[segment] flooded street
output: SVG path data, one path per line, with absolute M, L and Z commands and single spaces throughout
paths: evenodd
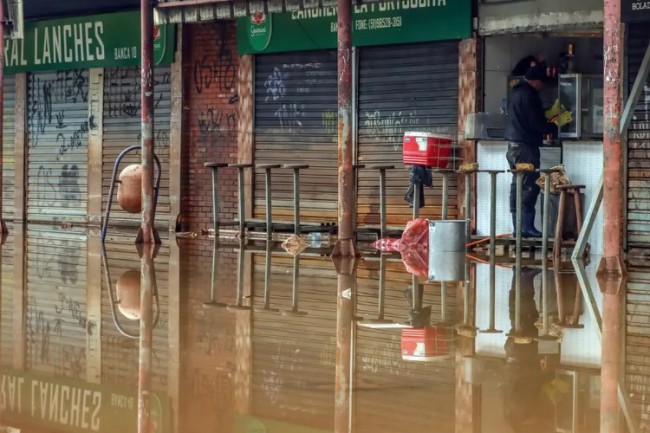
M 110 231 L 104 251 L 95 230 L 13 226 L 2 250 L 2 308 L 0 354 L 4 374 L 1 388 L 2 424 L 28 432 L 137 432 L 139 383 L 145 375 L 153 393 L 147 399 L 155 432 L 315 432 L 442 432 L 597 432 L 600 418 L 603 296 L 596 280 L 597 256 L 575 268 L 570 261 L 547 271 L 547 291 L 542 290 L 542 268 L 524 260 L 518 297 L 512 263 L 497 264 L 493 297 L 490 285 L 490 266 L 477 256 L 455 268 L 436 268 L 437 272 L 460 275 L 459 281 L 429 282 L 408 272 L 399 254 L 387 255 L 366 248 L 354 267 L 344 262 L 336 268 L 325 245 L 291 256 L 279 244 L 220 242 L 205 237 L 165 239 L 154 259 L 154 287 L 149 325 L 153 327 L 150 368 L 141 368 L 141 357 L 146 351 L 141 341 L 140 257 L 133 243 L 134 233 Z M 625 376 L 620 396 L 624 412 L 639 425 L 628 431 L 647 431 L 648 408 L 648 297 L 643 267 L 632 267 L 625 305 L 620 371 Z M 420 270 L 409 259 L 409 270 Z M 24 237 L 24 251 L 17 247 Z

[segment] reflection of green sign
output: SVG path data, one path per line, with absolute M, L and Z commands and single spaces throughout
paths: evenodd
M 266 49 L 271 39 L 271 33 L 272 29 L 271 20 L 272 20 L 271 15 L 261 12 L 257 12 L 248 17 L 247 39 L 251 46 L 257 51 L 262 51 Z
M 136 11 L 62 19 L 25 22 L 25 39 L 5 40 L 4 54 L 5 62 L 5 70 L 9 73 L 56 70 L 81 69 L 96 67 L 132 66 L 140 64 L 140 14 Z M 155 26 L 154 33 L 154 60 L 156 64 L 170 64 L 174 61 L 175 25 Z
M 471 34 L 471 0 L 397 0 L 386 2 L 362 4 L 353 6 L 352 30 L 353 34 L 353 45 L 360 46 L 382 45 L 468 38 Z M 237 31 L 238 51 L 242 54 L 279 52 L 337 48 L 337 7 L 324 8 L 273 14 L 266 14 L 266 22 L 269 27 L 268 32 L 260 34 L 268 35 L 271 40 L 263 44 L 254 44 L 250 38 L 254 17 L 237 18 Z
M 2 369 L 2 379 L 0 383 L 0 408 L 4 418 L 17 423 L 22 422 L 32 425 L 74 433 L 103 432 L 109 433 L 117 432 L 124 433 L 137 432 L 138 412 L 138 399 L 136 393 L 122 391 L 84 382 L 38 375 L 28 372 Z M 151 418 L 154 425 L 154 432 L 161 433 L 168 431 L 167 411 L 167 401 L 152 393 L 150 399 Z

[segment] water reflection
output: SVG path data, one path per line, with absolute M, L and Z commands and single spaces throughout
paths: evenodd
M 291 255 L 277 244 L 264 242 L 248 244 L 199 238 L 166 240 L 156 255 L 136 251 L 131 233 L 114 233 L 103 249 L 95 232 L 30 228 L 24 233 L 14 228 L 2 249 L 2 338 L 0 350 L 6 378 L 0 396 L 4 421 L 17 427 L 40 426 L 53 431 L 70 431 L 70 420 L 60 416 L 74 409 L 75 400 L 47 390 L 44 404 L 26 386 L 22 411 L 11 405 L 8 374 L 45 383 L 75 384 L 82 390 L 97 392 L 102 396 L 98 431 L 138 431 L 138 418 L 142 431 L 241 432 L 384 432 L 407 431 L 465 432 L 593 432 L 599 430 L 602 355 L 603 298 L 596 281 L 596 257 L 590 262 L 542 267 L 540 260 L 526 259 L 519 275 L 511 263 L 478 256 L 442 267 L 440 256 L 432 264 L 411 260 L 406 268 L 401 254 L 380 254 L 366 249 L 360 261 L 333 264 L 325 249 L 308 249 Z M 632 417 L 640 417 L 639 401 L 650 394 L 637 385 L 631 398 L 623 381 L 619 400 Z M 649 368 L 639 356 L 626 366 L 629 373 Z M 143 290 L 141 269 L 150 282 L 151 291 Z M 75 431 L 84 431 L 82 405 Z M 159 421 L 147 423 L 147 412 L 138 412 L 139 405 Z M 23 259 L 17 239 L 27 239 Z M 23 312 L 18 307 L 21 293 L 25 295 Z M 647 314 L 632 302 L 635 314 Z

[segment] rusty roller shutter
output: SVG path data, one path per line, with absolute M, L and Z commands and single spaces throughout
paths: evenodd
M 140 70 L 136 67 L 128 68 L 107 68 L 104 75 L 103 120 L 103 189 L 102 193 L 103 201 L 102 211 L 105 213 L 111 179 L 115 161 L 121 151 L 132 145 L 140 145 L 141 125 Z M 169 220 L 170 209 L 169 190 L 169 154 L 171 107 L 171 72 L 169 66 L 156 66 L 154 74 L 154 118 L 155 152 L 162 164 L 162 181 L 156 215 L 156 222 L 166 226 Z M 140 225 L 141 214 L 130 214 L 123 211 L 118 205 L 112 207 L 110 225 L 130 224 Z M 140 164 L 140 151 L 132 153 L 122 161 L 120 170 L 131 164 Z M 113 202 L 116 204 L 116 194 Z
M 255 74 L 255 159 L 256 163 L 307 164 L 311 167 L 301 171 L 300 189 L 301 197 L 301 217 L 306 221 L 336 221 L 337 214 L 337 60 L 335 51 L 309 52 L 266 55 L 257 56 Z M 273 216 L 276 221 L 293 221 L 293 180 L 291 170 L 273 170 Z M 263 218 L 265 213 L 264 175 L 259 172 L 255 177 L 255 201 L 254 212 L 256 217 Z
M 296 424 L 317 428 L 329 428 L 334 415 L 334 394 L 336 338 L 336 295 L 330 290 L 323 290 L 323 281 L 333 282 L 332 290 L 336 291 L 336 272 L 326 258 L 300 256 L 299 297 L 299 311 L 307 314 L 303 316 L 284 316 L 281 311 L 256 311 L 253 326 L 253 412 L 256 416 L 277 419 Z M 271 309 L 290 310 L 293 284 L 293 259 L 284 254 L 277 254 L 272 256 L 271 279 Z M 254 259 L 255 266 L 254 285 L 255 296 L 254 305 L 259 308 L 264 306 L 265 254 L 255 254 Z
M 131 389 L 137 388 L 139 349 L 139 339 L 127 338 L 118 331 L 113 318 L 105 275 L 105 268 L 102 269 L 102 383 L 118 388 Z M 113 239 L 106 247 L 116 314 L 118 322 L 126 332 L 134 336 L 139 336 L 140 286 L 123 285 L 118 292 L 117 283 L 121 277 L 128 277 L 128 272 L 139 282 L 140 270 L 140 259 L 133 242 L 134 234 L 115 233 Z M 168 239 L 163 239 L 163 244 L 155 260 L 156 280 L 159 297 L 160 314 L 158 322 L 153 332 L 152 351 L 152 386 L 155 391 L 166 391 L 169 361 L 167 311 L 168 313 L 168 292 L 169 246 Z M 116 301 L 122 300 L 121 304 Z
M 627 242 L 628 253 L 645 256 L 650 245 L 650 179 L 649 175 L 650 163 L 648 156 L 650 152 L 650 80 L 647 80 L 636 107 L 628 133 L 627 166 Z M 646 261 L 632 259 L 628 266 L 628 285 L 626 293 L 626 322 L 625 371 L 628 391 L 632 394 L 631 401 L 637 417 L 647 428 L 650 411 L 646 402 L 650 392 L 650 377 L 647 366 L 647 355 L 650 344 L 650 333 L 648 309 L 650 302 L 650 281 L 648 277 L 648 265 Z M 626 51 L 628 58 L 628 88 L 632 87 L 637 75 L 646 49 L 650 40 L 646 26 L 636 24 L 629 27 Z
M 4 78 L 4 101 L 3 124 L 3 194 L 2 198 L 3 212 L 2 218 L 6 221 L 13 221 L 14 217 L 14 181 L 15 165 L 14 161 L 15 145 L 15 112 L 16 102 L 15 79 L 15 75 L 9 75 Z
M 85 223 L 87 211 L 88 120 L 88 100 L 89 82 L 87 69 L 28 74 L 27 122 L 28 138 L 27 218 L 29 222 L 58 221 Z
M 401 330 L 389 329 L 370 329 L 359 326 L 356 342 L 356 361 L 357 383 L 377 392 L 360 393 L 356 401 L 356 430 L 362 433 L 378 431 L 429 431 L 454 432 L 454 397 L 455 383 L 453 353 L 446 359 L 428 362 L 404 361 L 401 355 Z M 401 324 L 408 321 L 410 305 L 405 293 L 412 282 L 411 274 L 405 272 L 401 261 L 392 261 L 385 264 L 385 318 Z M 367 261 L 357 270 L 357 315 L 369 319 L 377 318 L 380 261 Z M 423 305 L 432 307 L 432 324 L 442 322 L 440 303 L 441 299 L 439 284 L 426 284 L 424 288 Z M 447 321 L 453 321 L 456 308 L 456 285 L 449 284 L 447 291 Z
M 27 349 L 26 360 L 28 369 L 46 374 L 83 379 L 86 371 L 86 281 L 87 237 L 84 231 L 63 231 L 42 225 L 38 226 L 30 225 L 27 230 L 27 245 L 26 276 L 27 314 L 26 321 Z
M 393 164 L 397 168 L 387 173 L 387 204 L 388 224 L 401 225 L 411 219 L 412 211 L 403 198 L 409 184 L 409 173 L 402 163 L 402 139 L 405 131 L 432 130 L 456 137 L 457 127 L 458 92 L 458 41 L 365 48 L 359 50 L 358 125 L 358 160 L 360 164 Z M 359 175 L 357 220 L 360 225 L 379 223 L 379 186 L 378 173 L 364 169 Z M 430 217 L 441 214 L 442 196 L 439 179 L 435 179 L 437 189 L 426 191 L 426 207 L 421 210 L 421 216 Z M 451 179 L 448 218 L 455 218 L 458 213 L 456 202 L 457 184 L 455 179 Z M 450 167 L 454 166 L 455 160 L 451 160 Z

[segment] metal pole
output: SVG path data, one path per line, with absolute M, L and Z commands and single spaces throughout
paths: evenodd
M 7 227 L 3 217 L 3 208 L 2 204 L 3 198 L 3 163 L 4 165 L 3 156 L 4 147 L 3 142 L 4 136 L 3 132 L 4 122 L 4 49 L 1 49 L 0 56 L 0 234 L 7 233 Z M 0 47 L 4 47 L 4 26 L 5 18 L 3 6 L 4 2 L 0 1 Z
M 293 173 L 294 195 L 294 234 L 298 235 L 301 233 L 300 220 L 300 198 L 299 175 L 299 169 L 294 168 Z
M 618 388 L 620 379 L 622 302 L 621 291 L 625 274 L 625 266 L 622 260 L 622 212 L 623 200 L 621 184 L 624 180 L 622 174 L 623 151 L 621 143 L 621 130 L 620 120 L 622 103 L 621 98 L 622 70 L 621 0 L 604 0 L 604 20 L 603 41 L 604 63 L 604 129 L 603 140 L 604 162 L 603 176 L 608 181 L 604 183 L 603 192 L 604 218 L 604 255 L 600 262 L 598 279 L 601 290 L 604 294 L 602 346 L 600 432 L 605 433 L 620 432 L 620 409 L 618 401 Z
M 154 156 L 154 94 L 153 71 L 153 4 L 151 0 L 141 0 L 141 122 L 141 137 L 142 152 L 141 156 L 142 174 L 142 217 L 140 242 L 147 244 L 157 243 L 157 237 L 154 232 L 154 172 L 153 168 Z
M 420 199 L 420 194 L 421 188 L 423 188 L 422 184 L 416 182 L 414 185 L 413 207 L 412 217 L 413 221 L 419 217 Z
M 266 220 L 267 240 L 271 240 L 273 236 L 272 214 L 271 193 L 272 190 L 271 185 L 272 179 L 271 172 L 271 168 L 265 168 L 265 174 L 266 198 Z
M 352 54 L 351 0 L 338 0 L 338 240 L 333 256 L 356 257 L 358 254 L 355 247 L 354 228 L 355 183 L 351 182 L 354 178 L 353 167 L 353 154 L 352 131 L 353 122 L 352 99 L 352 83 L 353 75 Z
M 516 174 L 516 248 L 515 291 L 515 330 L 518 335 L 521 330 L 521 320 L 520 314 L 521 292 L 522 244 L 522 214 L 521 210 L 522 202 L 523 172 L 519 171 Z
M 471 239 L 471 199 L 472 195 L 471 182 L 471 173 L 467 172 L 465 175 L 465 204 L 466 222 L 467 220 L 466 227 L 466 239 L 468 243 Z
M 385 195 L 386 191 L 386 169 L 379 169 L 380 179 L 380 233 L 381 239 L 384 239 L 386 232 L 386 199 Z
M 336 350 L 335 363 L 335 420 L 334 433 L 351 433 L 351 386 L 353 377 L 352 360 L 354 304 L 356 293 L 356 277 L 353 264 L 348 261 L 342 264 L 341 268 L 350 270 L 352 272 L 339 272 L 338 276 Z
M 441 281 L 441 319 L 442 323 L 447 323 L 447 316 L 447 283 L 443 281 L 442 283 Z
M 606 273 L 617 273 L 620 260 L 622 241 L 622 167 L 623 155 L 621 143 L 620 119 L 621 111 L 621 96 L 620 92 L 622 63 L 621 46 L 621 28 L 620 17 L 621 5 L 620 0 L 604 0 L 604 51 L 605 55 L 604 78 L 604 133 L 603 138 L 604 160 L 604 177 L 608 180 L 604 185 L 603 197 L 604 209 L 604 227 L 608 228 L 604 231 L 604 254 L 603 261 Z
M 550 188 L 551 178 L 549 172 L 544 172 L 544 189 L 543 212 L 542 235 L 543 233 L 542 246 L 542 266 L 543 270 L 542 275 L 542 294 L 543 328 L 543 335 L 548 337 L 549 331 L 548 302 L 548 226 L 550 203 Z
M 155 282 L 155 270 L 153 256 L 153 247 L 145 247 L 141 261 L 141 311 L 139 345 L 139 364 L 138 387 L 138 433 L 153 433 L 153 424 L 151 418 L 150 404 L 151 384 L 152 360 L 153 316 L 153 289 Z
M 496 190 L 497 172 L 490 172 L 490 240 L 489 253 L 490 257 L 489 268 L 489 283 L 490 295 L 489 306 L 490 310 L 489 317 L 489 325 L 488 329 L 480 331 L 483 333 L 500 333 L 501 331 L 497 330 L 495 324 L 496 285 Z
M 385 297 L 386 275 L 386 264 L 387 258 L 385 254 L 381 254 L 380 259 L 379 285 L 379 291 L 378 314 L 378 321 L 384 321 L 385 305 Z
M 240 239 L 244 239 L 245 235 L 246 226 L 245 205 L 245 186 L 244 171 L 244 167 L 240 166 L 238 169 L 238 179 L 239 195 L 238 206 Z
M 213 227 L 215 239 L 219 237 L 219 215 L 218 192 L 218 184 L 217 186 L 218 179 L 218 175 L 217 170 L 218 170 L 215 166 L 212 170 L 212 180 L 213 186 L 212 184 L 213 194 Z
M 446 220 L 448 217 L 448 173 L 444 172 L 442 174 L 442 220 Z

